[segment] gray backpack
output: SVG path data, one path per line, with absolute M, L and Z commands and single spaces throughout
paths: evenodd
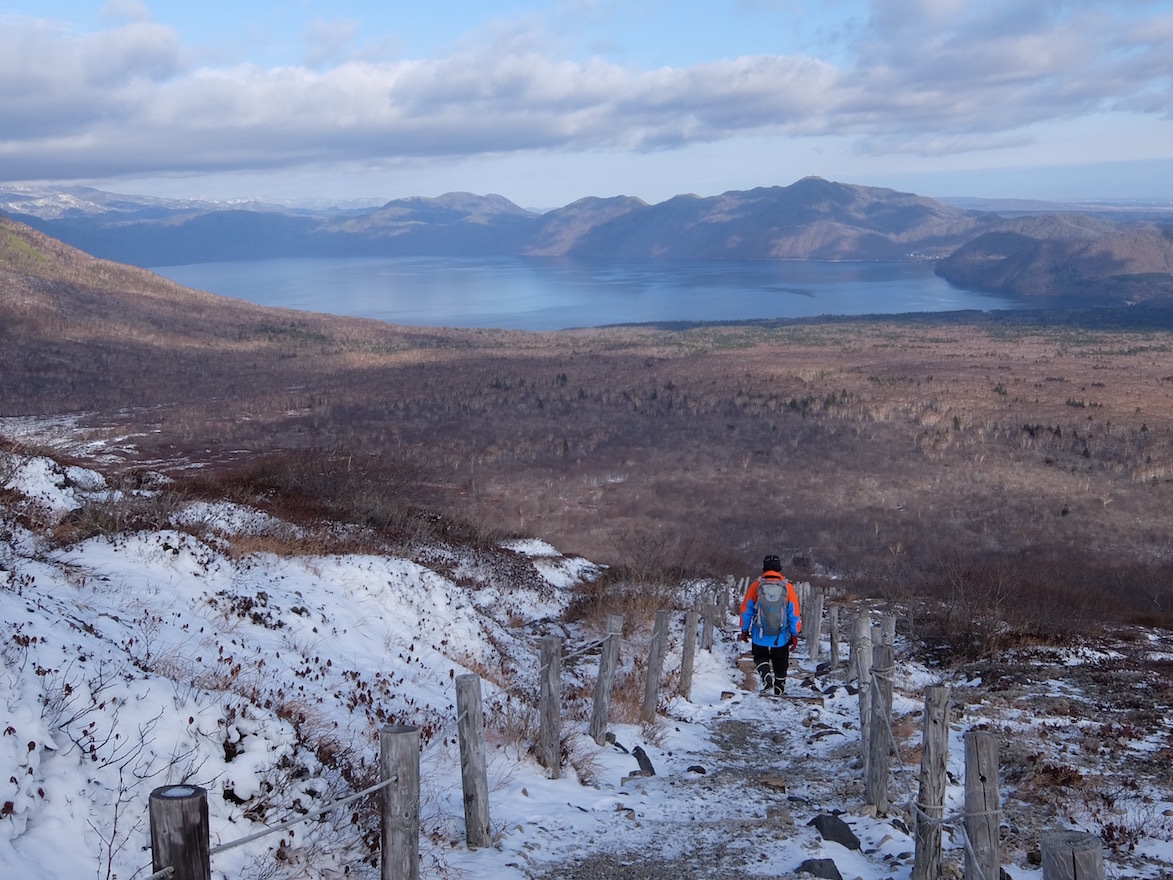
M 787 617 L 788 585 L 785 580 L 760 580 L 758 588 L 755 615 L 755 620 L 764 635 L 776 637 L 782 634 Z

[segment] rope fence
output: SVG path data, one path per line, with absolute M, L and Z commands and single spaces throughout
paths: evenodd
M 143 880 L 206 880 L 210 870 L 210 857 L 303 824 L 368 796 L 382 794 L 383 810 L 381 858 L 385 879 L 419 880 L 419 771 L 421 758 L 456 731 L 460 743 L 467 839 L 471 849 L 487 845 L 490 838 L 484 758 L 484 719 L 478 675 L 456 675 L 457 714 L 420 749 L 420 727 L 403 725 L 384 727 L 380 734 L 380 781 L 352 794 L 226 843 L 208 846 L 206 792 L 195 786 L 167 786 L 151 794 L 151 841 L 154 872 Z M 940 865 L 942 829 L 960 835 L 967 880 L 997 880 L 1000 871 L 998 833 L 1003 812 L 998 801 L 996 744 L 993 733 L 973 729 L 966 734 L 965 806 L 960 812 L 945 813 L 945 770 L 948 741 L 948 688 L 939 685 L 926 689 L 925 725 L 919 793 L 914 792 L 915 775 L 902 761 L 893 726 L 892 698 L 896 671 L 893 646 L 895 629 L 887 619 L 881 629 L 863 625 L 862 614 L 855 627 L 861 647 L 852 639 L 852 657 L 845 668 L 849 679 L 853 668 L 860 679 L 861 712 L 866 700 L 868 733 L 861 732 L 868 800 L 879 814 L 889 806 L 889 788 L 894 782 L 901 791 L 900 807 L 914 818 L 917 851 L 911 880 L 935 879 Z M 610 615 L 603 636 L 563 654 L 560 635 L 541 638 L 538 671 L 540 729 L 534 752 L 553 780 L 560 776 L 562 663 L 599 650 L 600 666 L 589 733 L 600 746 L 605 742 L 611 687 L 620 646 L 634 644 L 622 638 L 623 617 Z M 655 614 L 641 720 L 656 714 L 668 627 L 668 610 Z M 682 670 L 698 639 L 696 610 L 685 617 L 685 643 L 681 648 Z M 203 840 L 201 852 L 173 852 L 176 843 Z M 837 638 L 838 609 L 833 609 L 831 638 Z M 930 700 L 939 700 L 943 691 L 944 699 L 930 714 Z

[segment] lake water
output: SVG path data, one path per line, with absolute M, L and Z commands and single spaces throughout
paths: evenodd
M 931 265 L 822 262 L 614 261 L 513 257 L 473 258 L 318 258 L 209 263 L 153 268 L 156 272 L 189 287 L 264 305 L 371 318 L 407 325 L 548 330 L 622 323 L 678 321 L 708 321 L 1023 308 L 1022 301 L 958 289 L 934 274 Z

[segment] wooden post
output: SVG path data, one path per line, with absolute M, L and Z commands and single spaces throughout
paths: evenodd
M 707 604 L 704 608 L 704 623 L 702 633 L 702 639 L 701 648 L 710 652 L 713 650 L 714 638 L 714 628 L 717 617 L 717 606 L 713 604 Z
M 487 846 L 491 842 L 484 723 L 480 677 L 474 674 L 462 674 L 455 677 L 458 729 L 467 844 L 471 849 Z
M 552 779 L 560 779 L 561 755 L 560 713 L 561 689 L 561 638 L 557 636 L 547 636 L 542 638 L 540 645 L 540 698 L 539 703 L 540 723 L 537 759 L 549 772 Z
M 600 657 L 600 667 L 596 686 L 593 711 L 589 729 L 590 735 L 597 745 L 602 745 L 605 741 L 612 687 L 617 665 L 624 619 L 623 615 L 608 614 L 606 626 L 606 637 Z
M 647 723 L 655 718 L 659 688 L 667 639 L 668 620 L 669 612 L 666 610 L 656 611 L 652 640 L 647 667 L 647 677 L 641 719 Z
M 830 670 L 834 671 L 838 668 L 840 661 L 840 608 L 837 604 L 829 607 L 830 651 Z
M 866 785 L 867 803 L 875 806 L 878 815 L 886 814 L 889 807 L 888 791 L 892 749 L 895 745 L 890 734 L 893 692 L 893 652 L 891 646 L 881 645 L 874 648 L 872 672 L 873 694 L 869 735 Z
M 855 630 L 852 646 L 853 670 L 858 682 L 858 693 L 860 714 L 861 748 L 865 779 L 867 775 L 867 763 L 869 754 L 871 705 L 871 668 L 873 661 L 873 652 L 870 621 L 868 613 L 865 609 L 856 619 Z
M 891 614 L 886 616 L 882 619 L 883 639 L 883 644 L 891 646 L 895 646 L 896 620 L 896 616 Z
M 850 619 L 849 654 L 846 678 L 847 682 L 855 681 L 858 685 L 860 667 L 858 653 L 860 649 L 860 645 L 867 641 L 870 645 L 870 624 L 869 613 L 866 609 L 858 612 L 855 617 Z M 870 669 L 871 660 L 869 656 L 867 665 Z
M 157 872 L 167 868 L 173 868 L 172 880 L 210 880 L 210 853 L 207 790 L 193 785 L 169 785 L 154 789 L 149 796 L 149 820 L 153 871 Z
M 1105 874 L 1102 842 L 1098 836 L 1090 833 L 1071 831 L 1061 831 L 1044 834 L 1040 839 L 1040 847 L 1042 858 L 1043 880 L 1104 880 Z
M 691 690 L 697 639 L 697 631 L 699 612 L 694 609 L 686 612 L 682 650 L 680 682 L 680 694 L 687 700 L 691 700 Z
M 937 685 L 926 688 L 922 738 L 921 775 L 915 820 L 915 856 L 911 880 L 935 880 L 940 872 L 942 828 L 947 777 L 946 772 L 948 756 L 948 711 L 950 692 L 949 687 Z
M 824 592 L 820 589 L 811 590 L 811 606 L 809 615 L 804 613 L 802 617 L 803 621 L 803 632 L 808 650 L 809 660 L 816 662 L 820 656 L 821 642 L 822 621 L 824 602 Z
M 998 784 L 998 745 L 995 735 L 988 731 L 970 731 L 965 734 L 964 828 L 974 854 L 966 850 L 964 880 L 998 880 L 1000 872 L 999 829 L 1000 810 Z
M 396 780 L 381 790 L 382 820 L 381 853 L 381 880 L 419 880 L 420 727 L 410 725 L 387 725 L 380 730 L 380 764 L 381 780 Z

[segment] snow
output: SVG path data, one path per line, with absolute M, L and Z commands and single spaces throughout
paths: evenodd
M 830 678 L 823 701 L 771 700 L 745 690 L 732 625 L 718 632 L 713 652 L 698 650 L 690 699 L 664 691 L 655 723 L 612 722 L 615 744 L 596 745 L 586 734 L 596 654 L 564 664 L 568 764 L 556 780 L 532 756 L 540 636 L 565 635 L 568 654 L 602 636 L 556 622 L 577 585 L 597 575 L 598 567 L 538 540 L 514 541 L 500 549 L 512 566 L 503 577 L 476 552 L 437 545 L 403 558 L 371 554 L 285 555 L 231 553 L 232 535 L 282 533 L 293 528 L 262 512 L 231 504 L 195 503 L 176 513 L 168 527 L 91 538 L 60 548 L 46 538 L 55 522 L 90 499 L 116 499 L 99 473 L 33 457 L 9 461 L 6 506 L 0 518 L 0 722 L 0 876 L 10 878 L 144 877 L 150 873 L 148 798 L 160 786 L 197 786 L 207 791 L 212 845 L 220 848 L 377 782 L 378 732 L 385 723 L 420 726 L 422 876 L 528 878 L 602 851 L 630 861 L 645 852 L 686 863 L 698 848 L 726 854 L 730 876 L 788 877 L 807 858 L 833 858 L 845 878 L 909 878 L 913 843 L 907 826 L 865 808 L 852 756 L 858 747 L 858 702 Z M 370 799 L 212 855 L 214 878 L 379 876 L 363 836 L 379 826 Z M 473 850 L 464 844 L 460 757 L 456 739 L 454 677 L 471 671 L 481 676 L 486 715 L 492 846 Z M 963 734 L 978 722 L 1026 731 L 1034 721 L 1030 707 L 993 708 L 977 691 L 980 680 L 947 682 L 968 692 L 970 717 L 951 725 L 947 815 L 962 811 Z M 775 790 L 723 770 L 730 748 L 718 730 L 751 731 L 741 747 L 752 771 L 760 748 L 787 784 Z M 916 716 L 924 687 L 941 682 L 941 673 L 909 661 L 896 674 L 896 715 Z M 1166 791 L 1152 800 L 1154 834 L 1139 846 L 1158 877 L 1173 864 L 1173 847 L 1160 817 L 1173 806 Z M 824 841 L 806 819 L 839 809 L 863 844 L 861 851 Z M 627 624 L 622 663 L 646 656 L 647 634 Z M 896 804 L 911 800 L 917 767 L 896 767 Z M 674 620 L 666 673 L 679 672 L 682 621 Z M 1093 665 L 1111 652 L 1078 649 L 1062 662 Z M 657 775 L 637 776 L 633 747 L 645 750 Z M 797 657 L 790 684 L 812 677 L 816 664 Z M 1155 731 L 1138 748 L 1160 750 L 1168 732 Z M 946 833 L 947 856 L 958 859 L 961 836 Z M 1039 869 L 1014 865 L 1012 877 L 1039 879 Z M 1168 644 L 1155 641 L 1146 650 L 1167 657 Z

